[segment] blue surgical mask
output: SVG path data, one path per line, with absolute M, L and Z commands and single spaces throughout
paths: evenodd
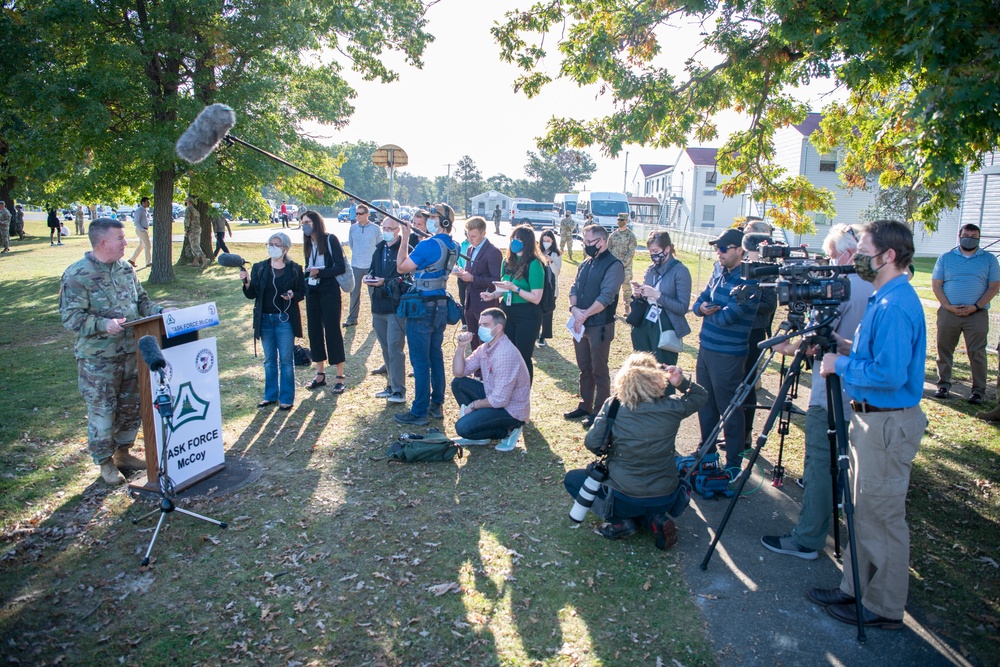
M 313 228 L 311 224 L 306 223 L 302 225 L 302 231 L 305 236 L 311 236 L 313 232 Z
M 386 231 L 382 231 L 382 237 L 385 242 L 390 245 L 394 242 L 396 237 L 394 232 Z
M 510 249 L 512 253 L 518 253 L 522 251 L 524 247 L 523 242 L 519 239 L 516 238 L 511 241 L 510 245 Z
M 485 344 L 492 342 L 494 338 L 491 327 L 481 326 L 478 329 L 478 336 L 481 341 Z
M 437 234 L 439 230 L 439 218 L 428 218 L 427 223 L 427 231 L 431 234 Z

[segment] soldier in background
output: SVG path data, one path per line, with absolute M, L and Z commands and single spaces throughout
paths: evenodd
M 0 200 L 0 245 L 3 248 L 0 254 L 5 254 L 9 252 L 9 237 L 10 225 L 12 218 L 11 213 L 7 210 L 5 201 Z
M 88 408 L 88 447 L 105 483 L 115 485 L 125 481 L 119 471 L 145 470 L 145 462 L 128 452 L 134 443 L 140 422 L 140 406 L 136 359 L 136 345 L 133 329 L 121 326 L 126 322 L 164 312 L 164 308 L 152 302 L 141 285 L 133 267 L 122 259 L 127 245 L 123 223 L 109 218 L 99 218 L 91 223 L 88 234 L 93 249 L 65 270 L 61 280 L 59 306 L 64 327 L 77 335 L 75 350 L 79 375 L 78 385 Z
M 74 212 L 74 218 L 76 234 L 79 236 L 83 236 L 86 232 L 84 225 L 84 219 L 83 206 L 78 204 Z
M 205 256 L 200 244 L 201 238 L 201 231 L 200 214 L 196 207 L 195 199 L 189 196 L 186 200 L 187 207 L 185 211 L 184 222 L 185 232 L 192 256 L 192 261 L 190 266 L 201 268 L 208 264 L 211 260 Z
M 621 287 L 622 293 L 622 301 L 625 305 L 625 315 L 629 315 L 629 307 L 632 290 L 631 282 L 633 277 L 632 266 L 637 244 L 637 240 L 633 232 L 627 228 L 628 220 L 628 213 L 618 213 L 617 221 L 618 229 L 611 234 L 607 241 L 608 249 L 612 254 L 622 262 L 625 272 L 625 280 Z
M 569 260 L 573 259 L 572 251 L 573 249 L 573 234 L 575 230 L 575 222 L 572 220 L 571 213 L 567 210 L 560 222 L 560 251 L 567 253 Z

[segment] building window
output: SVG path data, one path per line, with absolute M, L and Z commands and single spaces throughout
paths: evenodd
M 703 191 L 703 195 L 709 197 L 714 197 L 718 195 L 718 191 L 713 189 L 714 190 L 705 190 Z
M 830 222 L 825 214 L 819 213 L 814 216 L 814 221 L 817 226 L 830 224 Z
M 837 168 L 837 156 L 833 153 L 820 156 L 819 171 L 822 172 L 836 172 Z
M 715 185 L 717 182 L 717 171 L 713 170 L 713 171 L 706 174 L 705 181 L 706 185 Z
M 703 221 L 715 221 L 715 205 L 705 205 L 703 209 Z

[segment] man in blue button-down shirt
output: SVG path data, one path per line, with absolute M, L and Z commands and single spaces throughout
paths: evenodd
M 859 276 L 873 283 L 875 290 L 852 342 L 838 337 L 839 353 L 825 353 L 821 367 L 822 376 L 839 375 L 854 410 L 850 428 L 851 489 L 855 506 L 855 541 L 865 624 L 888 629 L 901 629 L 908 589 L 909 535 L 905 519 L 905 505 L 911 466 L 928 421 L 918 405 L 922 396 L 926 350 L 926 327 L 922 304 L 908 281 L 908 266 L 914 251 L 912 232 L 902 222 L 877 221 L 864 227 L 854 261 Z M 813 589 L 809 595 L 813 601 L 827 606 L 829 613 L 843 622 L 856 624 L 855 595 L 850 553 L 845 551 L 842 581 L 838 589 Z

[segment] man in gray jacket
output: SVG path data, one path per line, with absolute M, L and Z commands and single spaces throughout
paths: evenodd
M 133 215 L 135 231 L 138 238 L 138 244 L 132 256 L 127 262 L 136 268 L 136 259 L 143 250 L 145 254 L 145 267 L 151 266 L 151 245 L 149 235 L 149 213 L 150 199 L 147 197 L 143 197 L 138 208 L 135 209 Z

